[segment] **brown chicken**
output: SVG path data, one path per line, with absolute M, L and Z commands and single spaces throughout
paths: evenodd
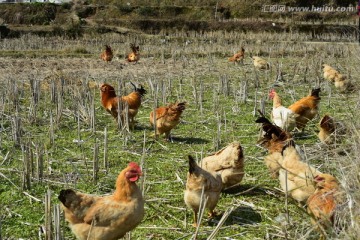
M 306 202 L 309 196 L 313 194 L 315 190 L 313 183 L 313 178 L 322 173 L 313 167 L 306 163 L 301 161 L 301 157 L 297 151 L 295 147 L 294 141 L 290 140 L 286 146 L 285 144 L 282 154 L 283 157 L 280 170 L 279 171 L 279 179 L 281 187 L 283 191 L 289 193 L 287 194 L 300 203 Z
M 65 215 L 71 229 L 78 239 L 83 240 L 97 240 L 99 239 L 114 240 L 121 238 L 128 232 L 135 228 L 142 220 L 144 215 L 144 201 L 140 190 L 136 182 L 142 174 L 140 167 L 135 163 L 131 161 L 125 169 L 120 172 L 116 182 L 116 189 L 114 193 L 110 195 L 100 196 L 93 195 L 77 192 L 71 189 L 61 190 L 58 198 L 61 202 Z
M 346 128 L 343 123 L 339 121 L 335 121 L 333 118 L 326 114 L 325 114 L 319 123 L 319 127 L 320 131 L 319 130 L 318 136 L 321 142 L 327 144 L 332 144 L 339 141 L 343 138 L 347 131 Z
M 223 189 L 230 188 L 239 185 L 244 175 L 244 156 L 242 148 L 239 142 L 233 142 L 227 146 L 217 152 L 202 159 L 199 165 L 204 169 L 210 172 L 215 172 L 221 176 Z
M 312 219 L 311 220 L 312 224 L 317 226 L 317 228 L 325 239 L 325 234 L 326 230 L 334 226 L 334 221 L 336 212 L 336 208 L 338 204 L 342 202 L 341 198 L 342 198 L 337 179 L 331 175 L 327 174 L 320 174 L 316 176 L 315 175 L 314 180 L 316 184 L 316 189 L 314 193 L 308 198 L 307 203 L 307 212 L 311 215 Z
M 135 44 L 130 44 L 130 49 L 131 47 L 132 52 L 128 54 L 126 59 L 127 59 L 128 62 L 132 62 L 137 63 L 139 60 L 140 59 L 139 46 L 135 46 Z
M 255 67 L 255 68 L 260 69 L 264 69 L 266 70 L 270 68 L 270 64 L 265 60 L 257 56 L 253 56 L 252 59 L 253 59 L 253 63 Z
M 264 159 L 264 162 L 268 169 L 272 178 L 278 178 L 278 174 L 281 167 L 282 160 L 283 158 L 281 154 L 283 148 L 288 141 L 292 139 L 291 134 L 283 130 L 279 127 L 272 123 L 265 117 L 260 117 L 254 122 L 262 123 L 262 127 L 264 134 L 262 138 L 258 142 L 261 146 L 267 149 L 269 153 Z
M 198 224 L 198 218 L 197 216 L 201 205 L 202 207 L 204 203 L 206 208 L 209 210 L 209 216 L 215 218 L 216 214 L 214 210 L 216 206 L 220 196 L 222 188 L 222 182 L 221 178 L 217 173 L 209 172 L 199 167 L 195 160 L 192 156 L 188 156 L 189 160 L 189 171 L 187 177 L 186 189 L 184 193 L 184 200 L 186 205 L 193 210 L 194 214 L 194 221 L 193 225 L 195 228 Z M 203 198 L 200 197 L 204 191 Z M 204 201 L 201 203 L 201 199 Z
M 296 120 L 296 126 L 298 129 L 303 131 L 308 121 L 312 120 L 318 113 L 318 109 L 320 100 L 319 94 L 321 90 L 322 89 L 318 88 L 316 89 L 312 89 L 311 94 L 308 96 L 302 98 L 288 107 L 288 109 L 292 110 L 295 114 L 297 114 L 295 118 Z
M 333 134 L 335 131 L 335 123 L 333 119 L 329 116 L 328 115 L 324 115 L 319 124 L 320 128 L 318 135 L 319 138 L 322 143 L 329 144 L 333 143 L 335 139 L 335 137 Z
M 104 84 L 100 87 L 101 93 L 101 102 L 103 107 L 116 119 L 118 118 L 118 109 L 122 110 L 120 116 L 123 123 L 125 118 L 124 116 L 125 108 L 126 103 L 128 107 L 128 118 L 130 127 L 134 130 L 135 124 L 135 118 L 141 105 L 142 98 L 146 93 L 146 91 L 141 84 L 139 89 L 132 83 L 131 83 L 134 87 L 134 91 L 129 94 L 130 95 L 120 97 L 116 96 L 115 90 L 112 86 L 108 84 Z M 121 103 L 119 107 L 119 102 Z
M 113 57 L 113 53 L 111 47 L 107 45 L 105 45 L 105 49 L 101 54 L 100 58 L 104 61 L 106 62 L 110 62 L 111 61 Z
M 160 107 L 155 110 L 156 114 L 156 137 L 157 137 L 162 134 L 165 133 L 165 138 L 170 141 L 170 133 L 173 128 L 177 126 L 180 121 L 180 118 L 182 113 L 185 109 L 186 102 L 181 102 L 179 103 L 169 104 L 168 106 L 164 107 Z M 149 120 L 151 125 L 154 126 L 154 111 L 150 112 L 150 116 Z
M 245 50 L 242 46 L 241 49 L 241 50 L 233 55 L 233 56 L 228 59 L 230 63 L 231 62 L 238 63 L 240 62 L 243 63 L 244 58 L 245 54 Z

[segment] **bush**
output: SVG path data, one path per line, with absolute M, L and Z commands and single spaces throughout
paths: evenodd
M 155 8 L 146 6 L 142 6 L 144 7 L 140 7 L 137 9 L 137 13 L 141 16 L 148 17 L 157 17 L 159 15 L 157 10 Z
M 10 32 L 10 29 L 3 25 L 0 25 L 0 39 L 5 38 L 7 37 Z

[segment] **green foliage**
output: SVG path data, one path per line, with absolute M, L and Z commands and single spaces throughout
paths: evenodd
M 155 8 L 150 7 L 146 6 L 141 6 L 143 7 L 139 7 L 136 11 L 139 15 L 139 16 L 144 17 L 157 17 L 159 15 L 157 9 Z
M 67 27 L 65 32 L 65 36 L 72 39 L 75 39 L 82 36 L 83 32 L 83 30 L 80 23 L 73 23 L 71 24 Z

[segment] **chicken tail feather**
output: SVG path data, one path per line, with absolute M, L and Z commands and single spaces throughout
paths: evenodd
M 255 122 L 257 123 L 261 123 L 272 124 L 267 118 L 262 116 L 263 117 L 259 117 Z
M 311 96 L 313 96 L 317 98 L 320 98 L 319 93 L 321 92 L 321 88 L 315 88 L 317 89 L 312 89 L 311 94 Z
M 191 175 L 194 171 L 195 172 L 197 165 L 197 164 L 194 158 L 190 155 L 188 155 L 189 163 L 189 172 Z

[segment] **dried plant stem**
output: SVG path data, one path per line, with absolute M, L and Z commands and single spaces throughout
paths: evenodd
M 61 223 L 60 216 L 60 208 L 59 204 L 56 204 L 54 207 L 53 221 L 54 223 L 54 239 L 57 240 L 62 240 L 61 228 L 60 223 Z
M 194 234 L 192 238 L 193 239 L 195 240 L 199 232 L 200 227 L 202 218 L 205 211 L 206 206 L 208 199 L 208 197 L 205 197 L 204 192 L 205 194 L 205 188 L 206 187 L 202 186 L 202 190 L 201 194 L 199 210 L 197 214 L 198 215 L 197 222 L 197 227 Z M 195 212 L 194 214 L 196 214 Z
M 207 240 L 211 240 L 215 238 L 216 234 L 217 234 L 222 226 L 225 222 L 226 220 L 230 215 L 234 209 L 235 207 L 233 206 L 229 208 L 228 208 L 223 215 L 216 227 L 213 231 L 209 236 L 207 239 Z
M 97 138 L 95 139 L 94 148 L 93 165 L 93 179 L 94 183 L 97 183 L 98 178 L 99 164 L 99 159 L 98 155 L 99 149 L 98 139 Z
M 108 172 L 108 134 L 107 129 L 105 126 L 104 133 L 104 150 L 103 163 L 106 175 Z
M 48 189 L 45 195 L 45 239 L 48 240 L 52 240 L 52 221 L 51 204 L 51 193 L 50 189 Z

